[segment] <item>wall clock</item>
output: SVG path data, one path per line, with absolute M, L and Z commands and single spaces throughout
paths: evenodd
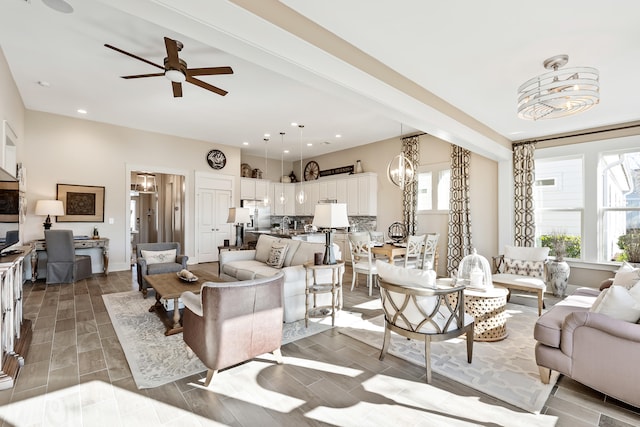
M 314 161 L 309 161 L 306 165 L 304 169 L 304 177 L 306 181 L 318 179 L 319 175 L 319 171 L 320 171 L 318 163 Z
M 208 163 L 210 167 L 214 169 L 219 170 L 225 167 L 226 163 L 226 157 L 222 151 L 215 149 L 211 149 L 207 154 L 206 158 Z

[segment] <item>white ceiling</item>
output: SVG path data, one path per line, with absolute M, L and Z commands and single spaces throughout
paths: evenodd
M 436 2 L 420 0 L 328 0 L 312 2 L 307 0 L 66 0 L 75 10 L 67 15 L 49 8 L 40 0 L 3 0 L 0 4 L 0 44 L 27 109 L 78 117 L 77 108 L 87 109 L 86 119 L 240 147 L 244 153 L 264 156 L 263 133 L 270 133 L 269 154 L 278 159 L 281 147 L 291 149 L 288 159 L 299 158 L 299 141 L 304 142 L 304 158 L 401 135 L 421 130 L 493 158 L 505 158 L 511 141 L 640 120 L 640 85 L 632 84 L 640 66 L 640 1 L 626 0 L 605 3 L 593 0 L 538 1 L 533 4 L 509 0 Z M 600 71 L 601 103 L 589 111 L 572 117 L 532 122 L 519 119 L 516 114 L 517 86 L 544 71 L 543 60 L 558 54 L 569 54 L 569 66 L 592 66 Z M 182 98 L 173 98 L 169 81 L 161 77 L 125 81 L 118 76 L 157 72 L 155 68 L 104 47 L 105 42 L 161 65 L 165 56 L 164 36 L 179 40 L 185 45 L 179 56 L 191 67 L 232 66 L 234 75 L 201 77 L 206 81 L 230 92 L 225 98 L 185 82 Z M 302 135 L 289 124 L 294 121 L 305 125 Z M 283 145 L 278 133 L 286 132 Z

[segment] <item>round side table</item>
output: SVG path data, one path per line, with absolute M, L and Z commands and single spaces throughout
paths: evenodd
M 474 317 L 475 321 L 474 330 L 474 341 L 498 341 L 506 338 L 508 335 L 506 324 L 507 317 L 505 311 L 507 300 L 508 291 L 505 287 L 495 286 L 485 291 L 466 289 L 464 290 L 465 304 L 465 311 Z
M 334 327 L 336 311 L 342 309 L 342 278 L 341 271 L 344 267 L 344 261 L 337 261 L 336 264 L 327 264 L 316 265 L 312 262 L 304 263 L 306 288 L 305 295 L 305 327 L 308 327 L 308 323 L 309 317 L 327 317 L 330 315 L 332 319 L 332 325 Z M 331 305 L 318 306 L 316 302 L 317 294 L 331 293 Z M 328 283 L 318 283 L 317 273 L 323 270 L 331 270 L 331 281 Z M 313 295 L 313 304 L 310 308 L 310 295 Z

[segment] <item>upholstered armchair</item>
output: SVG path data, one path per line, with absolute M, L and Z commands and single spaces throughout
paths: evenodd
M 220 370 L 251 359 L 265 353 L 272 352 L 278 363 L 282 363 L 280 348 L 282 339 L 283 317 L 283 291 L 284 275 L 281 271 L 277 275 L 266 278 L 235 282 L 207 282 L 202 285 L 200 296 L 188 291 L 181 294 L 181 298 L 185 306 L 183 317 L 183 339 L 208 369 L 204 386 L 208 387 L 214 375 Z
M 147 290 L 148 286 L 144 278 L 145 275 L 159 274 L 179 271 L 187 268 L 188 256 L 181 254 L 181 248 L 179 242 L 166 242 L 164 243 L 138 243 L 136 249 L 137 276 L 140 292 L 141 290 L 145 299 L 147 296 Z
M 71 283 L 88 278 L 92 275 L 92 268 L 91 257 L 88 255 L 76 255 L 73 238 L 73 232 L 70 230 L 45 230 L 45 237 L 47 258 L 46 271 L 46 284 Z
M 512 290 L 515 290 L 536 293 L 538 301 L 538 315 L 540 316 L 544 307 L 544 294 L 546 291 L 546 265 L 549 252 L 549 247 L 522 247 L 505 245 L 504 250 L 504 254 L 494 258 L 494 273 L 492 277 L 493 283 L 509 289 L 510 294 Z
M 391 331 L 410 339 L 419 340 L 425 342 L 425 356 L 426 382 L 431 383 L 430 342 L 446 340 L 466 334 L 467 362 L 472 363 L 474 328 L 474 318 L 464 311 L 464 286 L 449 286 L 437 287 L 435 283 L 436 274 L 433 270 L 407 269 L 389 264 L 381 261 L 377 261 L 381 297 L 385 320 L 385 328 L 383 344 L 379 359 L 383 360 L 390 344 Z

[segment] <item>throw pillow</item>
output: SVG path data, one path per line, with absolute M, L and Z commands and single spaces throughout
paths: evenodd
M 146 260 L 147 265 L 154 264 L 171 262 L 175 262 L 177 249 L 170 249 L 172 250 L 157 251 L 141 250 L 142 257 Z
M 436 286 L 436 273 L 432 270 L 410 269 L 396 266 L 385 261 L 378 260 L 376 263 L 377 272 L 380 277 L 387 282 L 401 286 L 435 288 Z
M 640 318 L 640 288 L 631 293 L 630 290 L 622 286 L 614 286 L 607 289 L 606 293 L 597 307 L 591 309 L 590 311 L 603 314 L 613 318 L 629 322 L 636 323 Z
M 604 288 L 606 289 L 601 290 L 600 294 L 597 297 L 589 310 L 589 311 L 594 312 L 598 312 L 600 306 L 609 288 Z
M 278 243 L 272 245 L 270 251 L 268 259 L 266 263 L 268 265 L 275 268 L 282 268 L 289 245 L 285 244 Z
M 515 259 L 504 257 L 505 269 L 505 274 L 511 274 L 534 277 L 544 277 L 544 261 L 534 261 Z
M 622 286 L 628 289 L 632 288 L 634 285 L 640 281 L 640 269 L 634 267 L 626 262 L 623 262 L 622 266 L 618 269 L 616 273 L 613 281 L 613 285 L 618 286 Z

